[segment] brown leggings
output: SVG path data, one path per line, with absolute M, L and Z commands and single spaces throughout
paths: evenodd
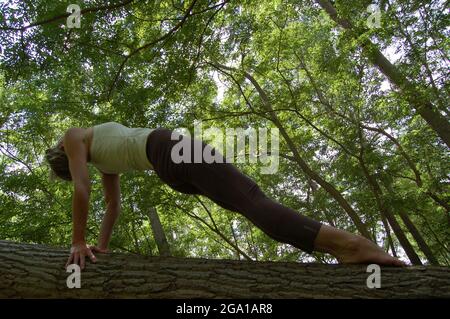
M 172 160 L 171 153 L 172 147 L 182 138 L 187 138 L 193 150 L 195 142 L 203 150 L 207 147 L 214 155 L 217 151 L 209 145 L 202 141 L 178 134 L 178 140 L 171 140 L 172 129 L 158 128 L 149 133 L 146 149 L 148 158 L 159 178 L 173 189 L 182 193 L 203 195 L 209 198 L 223 208 L 242 214 L 269 236 L 277 241 L 290 244 L 309 253 L 313 251 L 315 239 L 321 227 L 321 223 L 300 214 L 294 210 L 282 205 L 267 197 L 255 182 L 230 163 L 226 162 L 225 158 L 219 153 L 223 159 L 223 163 L 216 162 L 210 163 L 203 162 L 194 164 L 194 151 L 191 152 L 191 163 L 184 162 L 176 163 Z

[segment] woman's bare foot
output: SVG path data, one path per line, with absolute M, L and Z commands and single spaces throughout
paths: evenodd
M 391 256 L 371 241 L 361 236 L 352 234 L 323 224 L 315 241 L 315 250 L 332 254 L 340 263 L 349 264 L 367 264 L 374 263 L 379 265 L 398 266 L 405 266 L 406 264 L 398 259 Z
M 360 264 L 358 263 L 368 264 L 372 263 L 380 265 L 399 266 L 405 266 L 406 264 L 398 259 L 389 255 L 378 246 L 371 241 L 361 236 L 354 235 L 354 237 L 348 240 L 348 242 L 341 247 L 337 248 L 333 255 L 337 258 L 340 263 L 351 264 Z

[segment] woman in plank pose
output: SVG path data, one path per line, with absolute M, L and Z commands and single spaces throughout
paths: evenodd
M 52 174 L 64 180 L 73 181 L 74 189 L 72 203 L 73 230 L 71 251 L 66 266 L 72 263 L 79 264 L 83 270 L 86 256 L 93 262 L 97 261 L 94 252 L 106 253 L 114 224 L 120 212 L 120 193 L 119 174 L 131 170 L 154 170 L 161 180 L 173 189 L 183 193 L 204 195 L 225 209 L 238 212 L 246 217 L 269 236 L 277 241 L 290 244 L 308 253 L 315 251 L 329 253 L 342 263 L 374 263 L 382 265 L 403 266 L 403 262 L 389 255 L 368 239 L 320 223 L 276 202 L 265 195 L 253 180 L 241 172 L 212 147 L 202 141 L 185 136 L 165 128 L 129 128 L 113 121 L 87 128 L 69 128 L 56 146 L 46 151 L 46 158 L 50 165 Z M 90 185 L 87 163 L 94 165 L 101 172 L 107 209 L 103 219 L 97 246 L 87 246 L 85 238 L 85 232 L 89 207 Z M 191 161 L 173 161 L 172 147 L 179 142 L 187 142 L 191 147 Z M 203 155 L 206 147 L 215 158 L 218 154 L 223 161 L 194 162 L 194 150 L 200 149 Z

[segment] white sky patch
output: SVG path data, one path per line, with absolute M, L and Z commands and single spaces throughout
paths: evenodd
M 93 67 L 91 63 L 89 62 L 85 62 L 82 64 L 84 69 L 88 71 L 93 71 Z
M 384 92 L 389 91 L 391 91 L 391 85 L 389 81 L 389 80 L 386 79 L 382 81 L 380 88 L 380 90 Z
M 387 49 L 382 50 L 383 55 L 393 64 L 397 62 L 401 59 L 404 54 L 403 48 L 400 46 L 396 46 L 399 44 L 395 42 L 394 43 L 386 48 Z
M 223 81 L 220 76 L 218 71 L 211 71 L 212 75 L 212 77 L 217 87 L 217 94 L 214 101 L 215 102 L 220 104 L 223 100 L 226 87 Z
M 9 0 L 0 0 L 0 4 L 8 4 L 9 7 L 13 9 L 18 9 L 19 7 L 15 4 L 17 3 L 9 3 Z

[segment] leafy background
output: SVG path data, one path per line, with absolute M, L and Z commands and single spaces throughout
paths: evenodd
M 143 127 L 193 128 L 194 120 L 202 120 L 204 127 L 278 128 L 280 132 L 280 160 L 278 172 L 273 175 L 261 174 L 261 163 L 235 164 L 245 173 L 252 177 L 269 196 L 307 216 L 352 232 L 363 231 L 385 249 L 407 261 L 449 265 L 449 149 L 410 105 L 416 94 L 401 91 L 373 65 L 363 49 L 368 38 L 392 62 L 395 69 L 416 85 L 417 95 L 426 98 L 448 121 L 449 75 L 449 11 L 444 1 L 377 1 L 381 12 L 381 28 L 366 28 L 368 1 L 330 1 L 340 16 L 351 21 L 358 35 L 338 26 L 316 2 L 295 0 L 195 1 L 99 1 L 77 1 L 82 10 L 81 28 L 66 28 L 68 1 L 2 1 L 0 9 L 0 239 L 65 246 L 71 241 L 71 183 L 50 182 L 43 154 L 69 127 L 88 127 L 107 121 L 116 121 L 128 126 Z M 110 244 L 113 250 L 152 255 L 158 254 L 147 216 L 148 209 L 156 206 L 174 256 L 264 260 L 336 262 L 331 256 L 316 253 L 308 255 L 291 246 L 274 241 L 240 215 L 223 209 L 204 197 L 176 193 L 163 184 L 153 172 L 134 172 L 121 175 L 122 211 Z M 91 207 L 88 225 L 88 241 L 95 243 L 104 209 L 100 175 L 90 168 L 92 180 Z

